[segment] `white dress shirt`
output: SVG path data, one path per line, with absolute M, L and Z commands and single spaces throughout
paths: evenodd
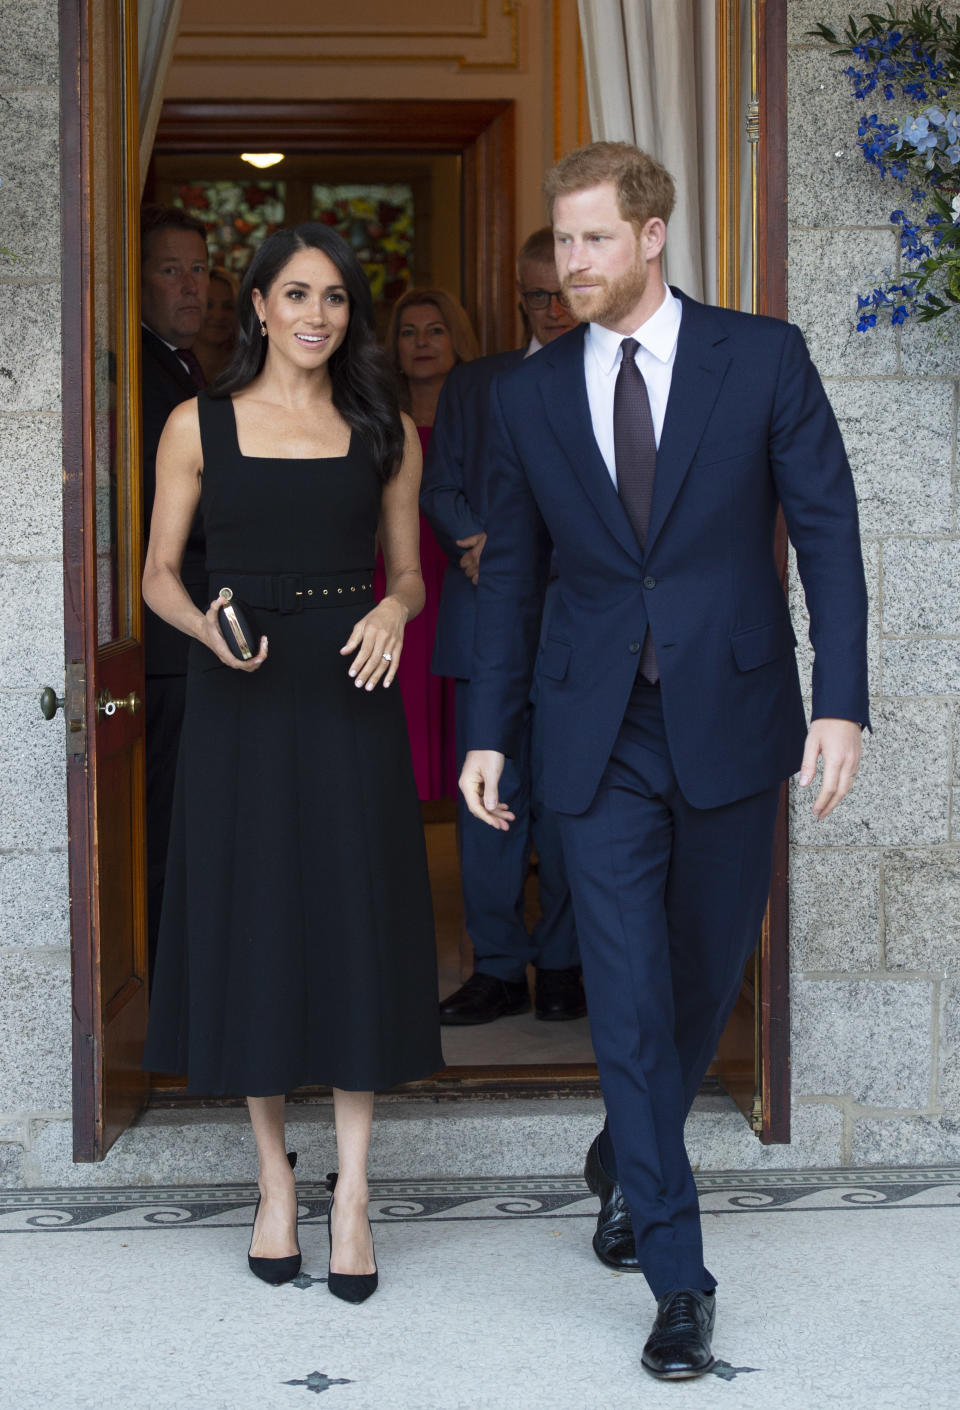
M 528 358 L 541 349 L 543 346 L 536 336 L 532 335 L 529 343 L 524 354 L 524 359 Z
M 655 313 L 633 334 L 621 334 L 595 323 L 590 324 L 584 342 L 585 377 L 594 435 L 615 487 L 617 486 L 613 417 L 615 385 L 621 361 L 621 345 L 625 337 L 632 336 L 640 343 L 635 358 L 647 388 L 656 442 L 659 447 L 671 384 L 682 312 L 681 303 L 667 287 L 665 298 Z

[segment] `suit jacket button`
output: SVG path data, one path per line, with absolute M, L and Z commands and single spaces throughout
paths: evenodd
M 657 584 L 656 578 L 652 576 L 646 576 L 643 580 L 643 586 L 647 589 L 653 589 Z
M 629 652 L 632 654 L 637 654 L 641 649 L 641 643 L 638 641 L 634 641 L 629 644 Z

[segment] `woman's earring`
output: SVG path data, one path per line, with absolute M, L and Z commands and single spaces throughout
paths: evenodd
M 267 337 L 267 326 L 264 320 L 260 320 L 261 337 Z

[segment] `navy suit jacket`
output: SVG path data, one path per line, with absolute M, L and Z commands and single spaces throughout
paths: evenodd
M 491 384 L 498 374 L 515 368 L 524 360 L 525 349 L 485 357 L 455 366 L 444 382 L 425 462 L 420 505 L 450 562 L 446 568 L 439 607 L 431 669 L 435 674 L 470 679 L 477 591 L 458 565 L 465 550 L 456 546 L 456 540 L 484 531 L 487 523 L 487 482 L 489 470 L 489 405 Z
M 776 515 L 782 505 L 809 608 L 814 655 L 813 717 L 837 717 L 868 724 L 865 587 L 853 480 L 835 419 L 799 329 L 785 322 L 704 306 L 675 291 L 682 301 L 682 321 L 661 440 L 646 550 L 642 553 L 593 434 L 584 370 L 584 328 L 575 329 L 495 383 L 491 394 L 492 460 L 472 676 L 468 747 L 512 753 L 517 747 L 535 659 L 544 753 L 544 802 L 555 810 L 576 814 L 590 807 L 613 748 L 636 677 L 640 646 L 648 624 L 657 651 L 666 734 L 679 787 L 695 808 L 717 807 L 776 785 L 800 767 L 806 730 L 791 622 L 773 551 Z M 552 544 L 559 578 L 550 626 L 538 651 L 539 607 Z
M 197 391 L 186 369 L 174 352 L 150 330 L 144 327 L 142 331 L 142 474 L 143 542 L 146 549 L 156 488 L 156 456 L 160 438 L 168 417 L 175 406 L 196 395 Z M 147 675 L 178 675 L 186 673 L 190 638 L 163 620 L 145 605 L 144 614 L 145 670 Z M 182 580 L 195 604 L 205 610 L 208 606 L 205 561 L 205 542 L 199 513 L 191 529 L 181 569 Z

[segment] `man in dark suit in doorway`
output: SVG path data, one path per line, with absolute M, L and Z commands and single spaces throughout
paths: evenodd
M 466 928 L 474 947 L 474 974 L 440 1004 L 441 1023 L 448 1025 L 480 1024 L 530 1009 L 526 965 L 535 966 L 535 1011 L 540 1020 L 559 1021 L 583 1017 L 585 1010 L 573 916 L 556 818 L 535 797 L 539 758 L 532 709 L 527 708 L 519 754 L 509 763 L 507 781 L 517 820 L 509 836 L 495 834 L 470 814 L 461 796 L 459 803 L 461 880 Z M 482 575 L 487 503 L 489 392 L 494 377 L 515 367 L 575 327 L 575 320 L 561 298 L 550 228 L 534 231 L 524 244 L 517 258 L 517 288 L 531 336 L 525 347 L 459 365 L 448 377 L 443 388 L 424 470 L 421 506 L 450 560 L 443 584 L 432 664 L 435 674 L 455 677 L 458 767 L 464 759 L 478 577 Z M 541 920 L 529 935 L 524 920 L 524 888 L 533 844 L 537 850 Z
M 711 1369 L 716 1283 L 704 1264 L 697 1192 L 683 1141 L 684 1122 L 738 992 L 745 963 L 756 943 L 769 885 L 774 824 L 780 782 L 799 769 L 802 786 L 824 765 L 813 814 L 824 819 L 852 787 L 868 713 L 865 587 L 852 476 L 834 417 L 799 330 L 785 323 L 702 305 L 664 284 L 659 263 L 674 198 L 673 181 L 658 162 L 626 143 L 598 143 L 563 158 L 546 182 L 564 293 L 584 325 L 495 383 L 491 397 L 494 443 L 462 789 L 473 813 L 499 830 L 510 825 L 509 795 L 498 792 L 505 758 L 517 749 L 535 659 L 546 803 L 559 814 L 608 1125 L 587 1154 L 586 1179 L 603 1200 L 595 1247 L 608 1263 L 633 1252 L 657 1301 L 657 1315 L 641 1360 L 657 1378 L 691 1378 Z M 773 552 L 777 508 L 783 509 L 809 608 L 814 652 L 811 725 L 806 723 L 789 615 Z M 552 619 L 538 654 L 538 606 L 552 551 L 560 574 Z M 623 1249 L 623 1199 L 631 1217 L 636 1249 Z M 620 1220 L 621 1246 L 609 1253 L 609 1219 Z
M 143 468 L 142 491 L 144 546 L 148 537 L 156 485 L 156 453 L 169 412 L 204 386 L 203 373 L 191 348 L 207 311 L 208 257 L 204 227 L 178 207 L 145 206 L 141 214 L 142 405 Z M 177 754 L 184 708 L 188 639 L 144 606 L 144 645 L 146 684 L 146 768 L 148 941 L 152 973 L 161 908 Z M 182 569 L 183 582 L 197 606 L 206 609 L 205 545 L 198 517 L 188 539 Z

